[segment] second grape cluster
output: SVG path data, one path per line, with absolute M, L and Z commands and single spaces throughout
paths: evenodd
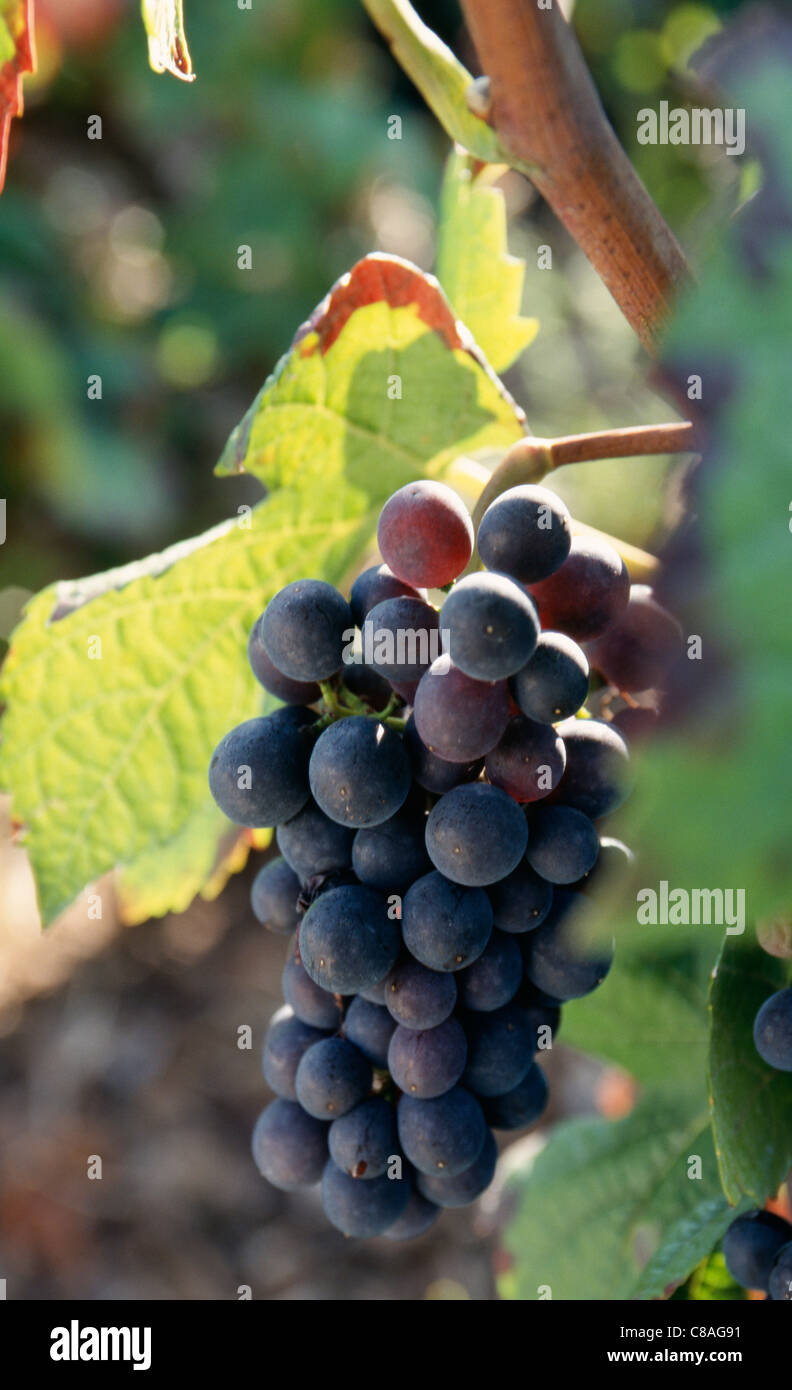
M 539 486 L 517 486 L 493 501 L 479 525 L 478 551 L 485 570 L 464 576 L 475 543 L 471 518 L 455 492 L 426 480 L 405 486 L 385 503 L 377 529 L 382 561 L 357 577 L 348 599 L 323 580 L 291 582 L 272 599 L 250 634 L 249 659 L 259 682 L 285 706 L 234 728 L 213 753 L 209 782 L 218 805 L 235 823 L 275 828 L 279 854 L 259 871 L 252 889 L 253 912 L 272 930 L 293 936 L 283 974 L 284 1006 L 270 1023 L 263 1054 L 264 1077 L 276 1096 L 256 1122 L 252 1151 L 262 1175 L 283 1189 L 319 1182 L 328 1219 L 346 1235 L 407 1238 L 424 1232 L 443 1208 L 465 1205 L 479 1196 L 494 1178 L 497 1152 L 493 1130 L 517 1130 L 536 1122 L 547 1102 L 547 1083 L 537 1060 L 558 1029 L 561 1003 L 590 993 L 608 973 L 613 949 L 588 943 L 580 929 L 597 882 L 631 857 L 622 843 L 602 836 L 597 823 L 622 803 L 627 791 L 628 750 L 615 725 L 582 715 L 589 687 L 589 652 L 607 681 L 628 690 L 629 668 L 661 661 L 674 636 L 648 590 L 632 590 L 623 560 L 608 543 L 573 538 L 569 513 L 561 498 Z

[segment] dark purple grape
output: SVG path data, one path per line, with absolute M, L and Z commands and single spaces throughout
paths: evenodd
M 753 1030 L 754 1043 L 759 1054 L 768 1065 L 775 1069 L 792 1073 L 792 986 L 775 993 L 766 1000 L 757 1013 Z
M 546 1108 L 548 1100 L 548 1086 L 544 1074 L 534 1062 L 519 1083 L 509 1092 L 486 1100 L 483 1106 L 486 1120 L 496 1129 L 507 1130 L 527 1128 L 538 1120 Z
M 302 884 L 306 884 L 311 879 L 351 867 L 354 829 L 339 824 L 326 815 L 311 798 L 299 814 L 277 827 L 276 842 L 284 858 Z
M 444 1022 L 453 1011 L 457 998 L 457 986 L 454 974 L 430 969 L 411 956 L 407 956 L 396 965 L 386 981 L 385 992 L 386 1007 L 394 1020 L 407 1028 L 418 1029 L 431 1029 Z
M 524 855 L 528 841 L 528 829 L 524 813 L 516 803 L 499 788 L 480 783 L 456 787 L 439 800 L 431 812 L 427 821 L 426 840 L 429 855 L 438 870 L 452 881 L 468 886 L 485 886 L 502 880 L 515 869 Z
M 260 619 L 260 638 L 270 660 L 278 670 L 294 681 L 315 682 L 330 678 L 341 667 L 344 649 L 354 634 L 355 623 L 350 606 L 333 586 L 322 580 L 303 579 L 288 584 L 271 599 Z
M 585 930 L 585 918 L 592 905 L 583 894 L 557 888 L 551 914 L 529 938 L 526 949 L 525 970 L 528 979 L 542 991 L 561 1002 L 586 995 L 595 989 L 607 975 L 613 961 L 613 946 L 602 942 L 589 942 Z
M 472 1011 L 488 1012 L 504 1006 L 514 998 L 521 984 L 523 973 L 523 963 L 520 948 L 515 938 L 500 931 L 494 931 L 484 951 L 474 963 L 458 974 L 458 986 L 460 1002 L 463 1007 Z
M 383 1070 L 387 1068 L 388 1049 L 396 1024 L 388 1010 L 381 1004 L 372 1002 L 358 994 L 349 1005 L 344 1023 L 344 1031 L 346 1036 L 368 1059 L 376 1067 Z
M 416 729 L 414 713 L 410 713 L 403 737 L 411 759 L 414 780 L 421 787 L 437 795 L 441 795 L 464 782 L 476 781 L 483 767 L 483 758 L 475 759 L 468 763 L 450 762 L 437 756 L 426 747 L 420 738 Z
M 453 1177 L 463 1172 L 476 1161 L 485 1143 L 487 1128 L 480 1105 L 472 1094 L 459 1085 L 436 1099 L 422 1099 L 403 1095 L 399 1101 L 397 1112 L 398 1131 L 402 1149 L 409 1160 L 419 1172 L 429 1175 L 440 1174 Z
M 386 1173 L 363 1183 L 343 1171 L 330 1159 L 323 1171 L 321 1194 L 324 1211 L 331 1223 L 346 1236 L 371 1237 L 384 1234 L 403 1214 L 411 1193 L 411 1186 L 407 1178 L 391 1179 Z
M 386 564 L 378 564 L 370 567 L 361 573 L 355 580 L 351 589 L 349 601 L 356 625 L 360 628 L 371 609 L 388 599 L 399 597 L 405 597 L 426 599 L 425 593 L 419 591 L 395 576 Z
M 320 1180 L 327 1157 L 327 1125 L 306 1113 L 297 1103 L 282 1099 L 277 1099 L 266 1107 L 257 1120 L 252 1137 L 252 1150 L 255 1163 L 262 1175 L 274 1186 L 287 1191 L 303 1185 L 312 1185 Z
M 612 725 L 591 719 L 568 719 L 558 725 L 558 733 L 563 738 L 566 754 L 566 770 L 551 799 L 582 811 L 592 819 L 597 819 L 617 809 L 630 793 L 629 751 L 625 739 Z
M 300 927 L 299 944 L 303 965 L 316 984 L 332 993 L 351 994 L 369 990 L 388 974 L 399 955 L 401 940 L 398 924 L 388 917 L 385 900 L 373 890 L 362 886 L 351 885 L 334 888 L 318 897 L 306 912 Z
M 599 840 L 593 823 L 583 812 L 567 806 L 553 805 L 533 807 L 529 822 L 529 838 L 526 857 L 531 867 L 545 879 L 554 884 L 572 884 L 590 872 L 596 863 L 599 852 Z
M 500 1096 L 513 1089 L 524 1077 L 533 1060 L 533 1033 L 524 1012 L 512 1003 L 491 1012 L 467 1014 L 465 1022 L 468 1046 L 467 1064 L 463 1077 L 463 1085 L 480 1097 Z
M 283 1006 L 273 1017 L 266 1033 L 262 1056 L 262 1070 L 266 1081 L 275 1094 L 285 1099 L 296 1100 L 296 1076 L 299 1064 L 307 1050 L 327 1036 L 325 1031 L 305 1023 L 296 1017 L 289 1006 Z
M 553 723 L 575 714 L 585 702 L 589 685 L 589 664 L 584 652 L 571 638 L 560 632 L 547 631 L 540 634 L 535 651 L 523 668 L 512 677 L 509 684 L 511 695 L 524 715 L 541 723 Z
M 492 930 L 492 909 L 487 894 L 479 887 L 469 888 L 451 881 L 435 870 L 415 881 L 405 896 L 402 909 L 402 928 L 404 943 L 413 957 L 431 970 L 442 972 L 451 972 L 464 968 L 477 958 L 485 948 Z
M 404 687 L 415 686 L 440 653 L 439 615 L 431 605 L 418 598 L 401 597 L 386 600 L 376 605 L 366 617 L 362 631 L 362 653 L 365 664 L 375 670 L 395 686 Z
M 571 542 L 571 518 L 565 503 L 553 492 L 540 486 L 526 484 L 509 489 L 494 500 L 486 510 L 479 527 L 477 543 L 480 556 L 487 569 L 507 574 L 528 585 L 543 579 L 559 569 L 568 556 Z
M 360 882 L 390 894 L 403 894 L 413 881 L 431 868 L 425 844 L 425 816 L 416 814 L 403 807 L 395 816 L 377 826 L 359 830 L 355 836 L 352 852 L 352 865 Z
M 310 788 L 317 803 L 329 818 L 344 826 L 359 828 L 380 824 L 395 814 L 404 802 L 410 790 L 411 778 L 409 758 L 398 733 L 375 720 L 360 716 L 339 719 L 321 733 L 314 746 L 309 765 Z
M 415 1030 L 398 1025 L 391 1038 L 388 1054 L 388 1069 L 398 1088 L 407 1094 L 429 1099 L 440 1096 L 451 1090 L 460 1079 L 465 1068 L 467 1053 L 466 1033 L 457 1019 L 452 1017 L 437 1026 L 427 1030 Z
M 537 605 L 542 627 L 563 632 L 578 642 L 587 641 L 600 635 L 617 620 L 627 606 L 630 587 L 628 571 L 622 559 L 613 547 L 598 539 L 575 537 L 568 558 L 558 570 L 542 581 L 531 585 L 530 591 Z
M 552 724 L 537 723 L 521 714 L 510 719 L 500 741 L 487 756 L 485 763 L 486 776 L 491 783 L 502 788 L 515 800 L 524 803 L 537 801 L 549 795 L 559 783 L 566 767 L 566 755 L 563 741 Z
M 386 1239 L 398 1241 L 414 1239 L 422 1235 L 433 1225 L 440 1213 L 439 1207 L 422 1196 L 420 1192 L 413 1190 L 401 1217 L 383 1233 Z
M 504 574 L 475 573 L 467 576 L 455 584 L 442 606 L 440 620 L 444 646 L 459 669 L 471 678 L 483 681 L 497 681 L 513 675 L 523 667 L 534 651 L 539 633 L 539 623 L 534 603 L 521 586 Z
M 300 894 L 300 881 L 284 858 L 278 857 L 265 864 L 256 874 L 251 889 L 251 907 L 258 921 L 276 934 L 287 935 L 296 929 L 298 921 L 298 901 Z
M 270 693 L 287 704 L 308 706 L 319 700 L 321 693 L 319 685 L 314 682 L 295 681 L 282 673 L 269 658 L 261 638 L 261 617 L 252 628 L 248 643 L 248 657 L 251 668 L 257 680 Z
M 343 1014 L 343 1008 L 339 997 L 322 989 L 311 979 L 298 957 L 292 954 L 287 958 L 282 975 L 282 987 L 284 998 L 295 1014 L 301 1021 L 316 1028 L 334 1031 L 340 1026 Z
M 474 680 L 455 667 L 447 656 L 440 656 L 420 679 L 414 702 L 415 727 L 422 742 L 432 753 L 449 762 L 468 764 L 486 755 L 500 740 L 509 718 L 508 688 L 505 682 L 486 682 Z
M 370 1097 L 331 1123 L 328 1138 L 330 1155 L 336 1165 L 353 1178 L 369 1181 L 386 1173 L 391 1157 L 398 1152 L 395 1111 L 394 1106 L 381 1097 Z
M 298 723 L 302 707 L 288 707 L 269 716 L 247 720 L 230 731 L 220 742 L 212 755 L 209 772 L 209 787 L 215 802 L 228 818 L 238 824 L 254 828 L 272 827 L 296 815 L 309 800 L 308 761 L 310 748 Z M 304 711 L 312 721 L 317 717 L 312 711 Z
M 310 1114 L 319 1119 L 331 1120 L 347 1113 L 370 1093 L 372 1084 L 371 1064 L 361 1051 L 346 1039 L 334 1036 L 317 1041 L 304 1052 L 297 1069 L 295 1086 L 298 1103 Z
M 471 1204 L 488 1188 L 494 1176 L 497 1160 L 497 1146 L 492 1132 L 488 1129 L 480 1154 L 473 1164 L 463 1172 L 454 1177 L 420 1174 L 417 1179 L 419 1191 L 432 1202 L 443 1208 L 458 1208 Z
M 730 1225 L 723 1238 L 723 1254 L 728 1269 L 733 1278 L 744 1287 L 767 1292 L 773 1266 L 779 1254 L 792 1238 L 792 1226 L 777 1214 L 757 1209 L 737 1217 Z
M 492 905 L 495 925 L 500 931 L 516 934 L 530 932 L 541 924 L 550 912 L 553 900 L 553 887 L 536 873 L 526 862 L 521 862 L 511 874 L 488 888 L 488 894 Z
M 650 587 L 645 585 L 632 585 L 627 606 L 607 631 L 587 648 L 588 657 L 593 667 L 603 675 L 608 683 L 620 690 L 634 693 L 663 686 L 668 673 L 683 651 L 682 629 L 675 618 L 657 602 Z

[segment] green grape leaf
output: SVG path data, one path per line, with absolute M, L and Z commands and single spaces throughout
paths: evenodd
M 217 469 L 219 473 L 250 471 L 269 487 L 316 486 L 333 492 L 340 511 L 361 510 L 375 494 L 379 501 L 422 471 L 437 474 L 460 453 L 507 446 L 523 434 L 523 415 L 505 391 L 466 329 L 455 317 L 436 280 L 399 258 L 377 254 L 366 257 L 339 281 L 305 325 L 231 437 Z
M 116 890 L 120 919 L 127 925 L 136 925 L 151 918 L 185 911 L 196 896 L 212 901 L 222 891 L 231 875 L 243 869 L 252 848 L 265 849 L 272 839 L 272 830 L 258 831 L 233 829 L 212 801 L 205 801 L 200 804 L 180 832 L 169 841 L 142 852 L 134 862 L 120 866 L 116 880 Z
M 539 325 L 537 319 L 520 316 L 526 263 L 507 253 L 506 208 L 502 192 L 487 183 L 496 171 L 489 165 L 477 173 L 474 160 L 457 150 L 448 159 L 443 187 L 438 238 L 437 275 L 456 313 L 462 319 L 496 371 L 506 370 L 535 338 Z
M 4 184 L 11 121 L 22 113 L 22 75 L 34 71 L 32 12 L 32 0 L 0 0 L 0 192 Z
M 792 1075 L 770 1068 L 757 1053 L 753 1040 L 753 1023 L 758 1010 L 766 998 L 789 983 L 789 965 L 754 946 L 739 946 L 727 937 L 713 976 L 709 999 L 710 1026 L 709 1081 L 713 1129 L 724 1191 L 733 1203 L 746 1193 L 761 1207 L 775 1193 L 792 1166 Z
M 181 80 L 192 81 L 195 77 L 186 37 L 183 14 L 183 0 L 141 0 L 142 14 L 148 42 L 148 53 L 150 66 L 157 73 L 168 72 Z
M 507 157 L 494 130 L 468 107 L 466 94 L 474 78 L 451 51 L 420 18 L 408 0 L 362 0 L 370 16 L 388 43 L 396 60 L 414 83 L 450 137 L 479 159 L 491 163 L 507 162 L 516 167 L 528 168 Z
M 600 1119 L 576 1119 L 560 1124 L 537 1156 L 510 1180 L 505 1197 L 514 1201 L 514 1211 L 504 1231 L 505 1250 L 512 1262 L 499 1279 L 499 1293 L 506 1299 L 542 1300 L 550 1289 L 553 1300 L 618 1300 L 636 1297 L 644 1270 L 666 1240 L 684 1218 L 692 1219 L 690 1253 L 684 1256 L 680 1248 L 673 1261 L 674 1278 L 682 1278 L 702 1258 L 696 1237 L 706 1203 L 721 1196 L 717 1167 L 706 1110 L 691 1096 L 670 1097 L 656 1092 L 648 1094 L 630 1116 L 616 1123 Z M 698 1170 L 695 1159 L 700 1159 L 700 1177 L 688 1176 Z
M 561 1042 L 620 1065 L 644 1084 L 704 1085 L 704 1067 L 709 1037 L 705 1009 L 705 995 L 686 971 L 667 961 L 640 962 L 627 960 L 617 951 L 612 969 L 601 987 L 564 1012 Z
M 114 866 L 121 866 L 122 910 L 132 918 L 185 906 L 194 888 L 216 882 L 222 821 L 212 810 L 206 774 L 212 749 L 229 727 L 258 712 L 262 696 L 246 662 L 246 635 L 267 601 L 282 585 L 307 573 L 340 584 L 370 538 L 379 509 L 393 488 L 422 475 L 439 473 L 456 455 L 484 445 L 505 447 L 523 432 L 523 419 L 451 311 L 434 281 L 399 260 L 373 257 L 359 264 L 331 293 L 306 325 L 229 444 L 219 471 L 249 467 L 272 491 L 265 501 L 212 531 L 133 565 L 85 580 L 54 585 L 33 598 L 11 640 L 0 687 L 6 706 L 0 755 L 0 784 L 12 793 L 12 814 L 24 827 L 44 921 L 49 923 L 87 884 Z M 389 398 L 388 383 L 396 373 L 403 386 L 401 399 Z
M 246 636 L 268 595 L 306 568 L 339 580 L 357 545 L 357 526 L 312 498 L 310 512 L 298 492 L 280 494 L 202 536 L 140 563 L 84 581 L 54 585 L 33 598 L 12 638 L 2 674 L 2 696 L 6 703 L 0 759 L 0 778 L 13 797 L 13 816 L 24 825 L 44 922 L 52 920 L 86 884 L 115 865 L 131 864 L 163 845 L 173 854 L 173 841 L 191 821 L 191 831 L 181 843 L 191 876 L 200 858 L 211 867 L 217 839 L 218 820 L 207 816 L 192 822 L 202 807 L 211 806 L 206 779 L 211 749 L 231 726 L 257 712 L 261 694 L 246 662 Z M 166 908 L 177 905 L 184 892 L 175 881 Z
M 735 1217 L 751 1207 L 751 1203 L 746 1200 L 737 1208 L 731 1207 L 722 1193 L 703 1197 L 691 1211 L 672 1223 L 665 1233 L 661 1243 L 640 1275 L 633 1296 L 642 1300 L 661 1298 L 669 1288 L 684 1281 L 698 1264 L 710 1255 Z M 692 1297 L 706 1297 L 706 1294 L 691 1294 Z

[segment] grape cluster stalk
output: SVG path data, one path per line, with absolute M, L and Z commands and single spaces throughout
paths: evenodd
M 282 980 L 285 1003 L 270 1023 L 263 1049 L 263 1074 L 275 1096 L 254 1125 L 253 1156 L 262 1176 L 283 1190 L 321 1182 L 321 1202 L 331 1223 L 347 1236 L 405 1239 L 423 1234 L 443 1210 L 472 1203 L 493 1180 L 498 1155 L 494 1132 L 524 1129 L 541 1118 L 549 1093 L 540 1058 L 558 1031 L 562 1005 L 600 986 L 612 963 L 613 945 L 591 940 L 584 929 L 593 898 L 633 857 L 601 824 L 630 790 L 628 746 L 618 726 L 585 711 L 592 673 L 622 693 L 658 688 L 682 641 L 676 625 L 644 586 L 633 586 L 620 554 L 603 541 L 574 538 L 565 502 L 542 486 L 515 486 L 490 503 L 476 537 L 483 570 L 463 576 L 475 546 L 472 519 L 458 496 L 442 483 L 421 480 L 401 488 L 384 505 L 377 530 L 382 561 L 358 575 L 347 598 L 324 580 L 298 579 L 273 597 L 249 634 L 248 655 L 256 679 L 283 707 L 231 729 L 213 753 L 208 779 L 215 801 L 231 820 L 248 827 L 275 827 L 278 854 L 259 870 L 252 886 L 252 912 L 270 930 L 291 938 Z

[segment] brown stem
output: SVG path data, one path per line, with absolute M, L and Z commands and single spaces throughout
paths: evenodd
M 646 348 L 655 352 L 658 334 L 668 316 L 674 294 L 688 275 L 683 252 L 634 170 L 608 122 L 578 43 L 557 2 L 543 10 L 532 0 L 460 0 L 484 72 L 491 79 L 491 123 L 501 143 L 518 165 L 533 165 L 532 180 L 588 258 Z
M 476 532 L 484 512 L 494 500 L 509 488 L 523 484 L 540 482 L 550 472 L 559 467 L 580 462 L 646 455 L 697 451 L 699 444 L 694 427 L 686 422 L 672 422 L 667 424 L 631 427 L 545 439 L 527 436 L 511 447 L 492 474 L 477 501 L 473 515 Z M 576 534 L 594 536 L 605 539 L 622 555 L 634 581 L 647 583 L 656 572 L 659 562 L 649 553 L 579 522 L 574 522 L 573 527 Z M 475 552 L 468 570 L 475 569 L 479 563 Z
M 536 483 L 558 467 L 580 462 L 646 455 L 697 451 L 698 443 L 694 427 L 686 422 L 672 422 L 667 424 L 631 427 L 545 439 L 528 436 L 520 440 L 509 449 L 489 479 L 476 504 L 474 520 L 477 527 L 484 512 L 493 500 L 508 488 L 526 483 Z
M 673 422 L 669 424 L 628 427 L 605 431 L 561 437 L 548 441 L 554 468 L 579 462 L 635 456 L 697 451 L 698 446 L 694 428 L 689 422 Z

